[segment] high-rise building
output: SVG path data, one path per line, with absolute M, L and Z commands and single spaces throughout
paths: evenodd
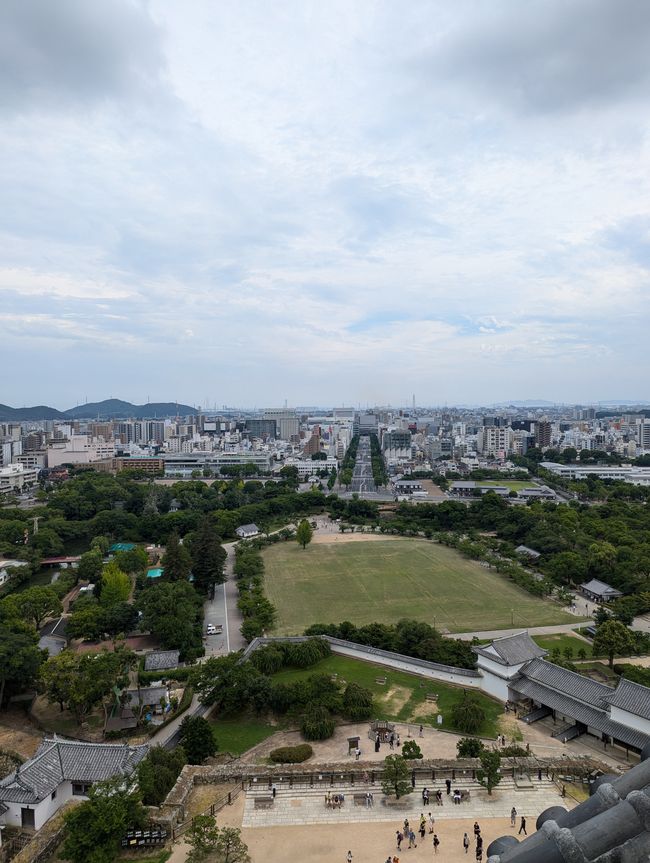
M 266 409 L 263 418 L 269 420 L 275 420 L 276 424 L 276 431 L 278 439 L 289 441 L 298 437 L 299 433 L 300 422 L 294 411 L 286 408 Z
M 540 449 L 548 448 L 551 445 L 552 425 L 548 420 L 540 420 L 535 425 L 535 446 Z

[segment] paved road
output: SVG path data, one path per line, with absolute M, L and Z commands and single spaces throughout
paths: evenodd
M 224 568 L 227 579 L 225 583 L 216 587 L 214 598 L 205 602 L 204 611 L 204 629 L 209 624 L 214 624 L 222 632 L 216 635 L 206 636 L 205 641 L 206 656 L 218 656 L 242 649 L 247 645 L 240 631 L 243 619 L 237 605 L 238 593 L 233 571 L 235 556 L 235 543 L 228 543 L 223 546 L 227 553 L 227 557 Z
M 351 491 L 359 493 L 373 493 L 377 491 L 373 478 L 372 471 L 370 443 L 370 439 L 366 436 L 360 437 L 351 485 Z

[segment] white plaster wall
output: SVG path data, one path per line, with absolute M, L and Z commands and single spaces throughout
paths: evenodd
M 470 677 L 440 670 L 409 662 L 408 659 L 396 660 L 392 658 L 384 657 L 380 654 L 370 654 L 362 649 L 357 649 L 343 645 L 331 644 L 332 653 L 347 656 L 395 669 L 405 671 L 423 677 L 457 685 L 468 688 L 481 689 L 482 679 L 478 677 Z
M 0 816 L 0 823 L 10 826 L 22 827 L 22 816 L 21 812 L 23 808 L 29 808 L 35 810 L 35 829 L 39 830 L 72 796 L 72 786 L 70 782 L 64 782 L 58 787 L 56 797 L 52 800 L 50 794 L 38 804 L 4 803 L 8 808 L 7 812 Z
M 501 678 L 484 670 L 480 687 L 482 691 L 504 702 L 508 700 L 509 696 L 509 690 L 508 681 Z
M 510 679 L 517 675 L 519 671 L 525 663 L 521 663 L 515 666 L 505 666 L 497 662 L 495 662 L 487 658 L 483 655 L 477 655 L 477 665 L 479 669 L 483 669 L 496 675 Z

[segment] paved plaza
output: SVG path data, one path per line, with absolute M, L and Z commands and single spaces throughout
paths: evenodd
M 470 800 L 456 806 L 446 794 L 444 783 L 431 783 L 428 787 L 432 793 L 429 805 L 424 808 L 421 795 L 424 786 L 418 785 L 414 792 L 398 800 L 384 796 L 379 785 L 326 785 L 321 789 L 280 789 L 271 808 L 256 808 L 255 799 L 267 797 L 269 793 L 266 787 L 247 793 L 242 821 L 243 827 L 262 827 L 323 824 L 338 825 L 345 823 L 402 822 L 406 817 L 412 825 L 418 824 L 421 813 L 432 813 L 437 822 L 462 818 L 483 819 L 509 817 L 512 806 L 534 822 L 538 814 L 546 809 L 563 803 L 554 783 L 547 779 L 526 781 L 519 787 L 508 777 L 490 795 L 475 782 L 461 781 L 453 784 L 470 791 Z M 344 805 L 338 810 L 325 805 L 325 794 L 328 789 L 332 793 L 344 793 Z M 354 797 L 365 795 L 366 791 L 372 791 L 375 804 L 369 809 L 362 800 L 355 801 Z M 439 787 L 443 792 L 443 806 L 437 806 L 434 795 Z

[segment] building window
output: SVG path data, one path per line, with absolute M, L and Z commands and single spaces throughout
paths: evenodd
M 51 800 L 53 800 L 56 798 L 57 794 L 57 790 L 55 789 L 51 794 Z
M 92 783 L 72 782 L 72 794 L 75 796 L 87 796 L 88 792 L 92 786 Z

